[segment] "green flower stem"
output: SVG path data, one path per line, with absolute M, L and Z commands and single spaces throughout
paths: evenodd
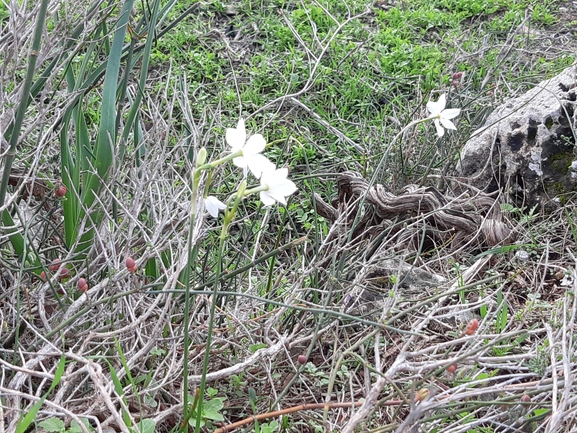
M 198 433 L 200 432 L 202 416 L 202 409 L 204 401 L 204 394 L 206 386 L 206 377 L 208 372 L 208 368 L 210 356 L 210 352 L 216 307 L 218 295 L 219 282 L 222 271 L 222 258 L 225 253 L 225 243 L 229 228 L 233 220 L 239 205 L 244 195 L 246 187 L 246 180 L 243 180 L 240 185 L 235 196 L 232 206 L 227 206 L 223 226 L 220 237 L 216 261 L 216 265 L 215 278 L 213 287 L 212 298 L 205 351 L 203 363 L 202 378 L 199 388 L 199 394 L 200 396 L 196 410 L 197 415 L 196 418 L 195 432 Z
M 197 209 L 198 191 L 200 183 L 200 177 L 202 172 L 199 168 L 195 168 L 192 173 L 191 211 L 187 244 L 189 253 L 187 264 L 183 271 L 181 281 L 184 285 L 185 289 L 184 329 L 184 351 L 183 353 L 184 365 L 188 366 L 189 356 L 190 336 L 189 338 L 190 314 L 191 268 L 196 259 L 198 249 L 197 245 L 193 245 L 194 228 L 196 223 Z M 188 432 L 187 425 L 194 409 L 191 409 L 189 414 L 188 399 L 188 367 L 183 368 L 183 417 L 185 421 L 182 429 Z M 203 154 L 199 152 L 201 159 Z
M 209 194 L 209 189 L 211 184 L 212 178 L 214 172 L 211 168 L 208 172 L 207 177 L 207 179 L 205 183 L 205 187 L 203 197 L 205 197 L 206 198 Z
M 238 209 L 239 205 L 246 193 L 245 194 L 247 184 L 246 179 L 241 182 L 235 195 L 231 197 L 228 201 L 234 200 L 232 206 L 227 202 L 227 208 L 225 211 L 225 216 L 222 230 L 220 235 L 221 239 L 226 238 L 230 226 Z
M 251 194 L 256 193 L 263 191 L 266 191 L 270 188 L 266 185 L 262 185 L 260 186 L 246 190 L 245 189 L 244 196 L 247 196 Z
M 200 170 L 204 170 L 213 169 L 217 166 L 227 162 L 235 158 L 243 155 L 242 149 L 238 151 L 230 154 L 220 159 L 202 165 L 197 168 Z

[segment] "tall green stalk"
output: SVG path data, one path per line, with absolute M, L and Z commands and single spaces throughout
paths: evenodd
M 127 0 L 123 6 L 115 28 L 114 38 L 108 58 L 103 88 L 100 118 L 100 123 L 95 145 L 93 150 L 94 158 L 92 162 L 96 173 L 89 172 L 84 180 L 81 198 L 82 205 L 79 209 L 79 220 L 83 219 L 85 211 L 90 209 L 94 203 L 97 196 L 108 179 L 113 165 L 117 134 L 116 127 L 116 108 L 120 66 L 128 23 L 134 0 Z M 78 252 L 83 252 L 90 247 L 95 231 L 95 227 L 102 219 L 104 215 L 102 209 L 93 209 L 90 213 L 90 229 L 82 234 L 78 247 Z
M 204 400 L 204 393 L 206 386 L 206 378 L 208 371 L 208 367 L 210 359 L 210 352 L 212 340 L 212 335 L 215 319 L 216 305 L 218 301 L 218 294 L 220 282 L 220 278 L 222 271 L 222 263 L 225 252 L 225 242 L 228 236 L 228 231 L 233 220 L 239 205 L 245 193 L 247 184 L 245 179 L 240 184 L 236 194 L 234 203 L 232 207 L 228 206 L 225 212 L 225 217 L 219 240 L 219 246 L 216 263 L 215 281 L 214 281 L 207 335 L 203 364 L 202 377 L 199 388 L 199 393 L 200 397 L 196 409 L 197 413 L 195 429 L 195 433 L 201 432 L 202 409 Z
M 37 59 L 39 55 L 43 28 L 46 21 L 46 13 L 48 4 L 48 0 L 42 0 L 40 4 L 38 15 L 31 48 L 29 56 L 28 66 L 22 90 L 22 97 L 18 106 L 13 124 L 8 129 L 8 136 L 3 137 L 9 142 L 9 148 L 5 158 L 5 162 L 1 181 L 0 182 L 0 207 L 4 206 L 11 170 L 16 154 L 17 145 L 19 140 L 24 119 L 30 98 L 30 91 L 32 86 L 36 68 Z M 23 255 L 25 250 L 25 245 L 24 238 L 13 229 L 10 238 L 14 247 L 19 255 Z M 9 226 L 13 225 L 13 221 L 7 208 L 2 213 L 2 220 L 4 225 Z

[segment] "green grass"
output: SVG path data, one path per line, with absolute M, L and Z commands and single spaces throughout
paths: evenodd
M 388 9 L 372 8 L 363 1 L 288 2 L 242 2 L 228 9 L 221 4 L 209 5 L 202 4 L 170 34 L 156 44 L 152 59 L 157 68 L 167 64 L 180 65 L 176 70 L 185 74 L 194 97 L 193 112 L 200 113 L 208 106 L 219 106 L 222 116 L 234 119 L 240 109 L 249 115 L 259 110 L 255 125 L 267 124 L 268 141 L 282 140 L 292 136 L 302 144 L 285 157 L 296 171 L 304 170 L 301 145 L 305 147 L 309 165 L 332 171 L 342 170 L 344 166 L 362 165 L 379 155 L 379 146 L 372 142 L 383 139 L 380 135 L 383 128 L 397 129 L 388 119 L 394 117 L 402 124 L 407 123 L 416 110 L 421 110 L 431 91 L 448 88 L 452 72 L 467 71 L 466 88 L 461 90 L 466 99 L 485 97 L 481 84 L 491 86 L 497 78 L 483 82 L 493 68 L 506 72 L 505 79 L 524 88 L 570 64 L 575 58 L 567 54 L 554 59 L 533 57 L 529 66 L 515 53 L 504 54 L 501 44 L 512 30 L 522 23 L 525 10 L 530 10 L 531 27 L 538 28 L 552 24 L 556 2 L 514 1 L 424 1 L 416 0 Z M 306 91 L 296 97 L 307 107 L 355 143 L 363 143 L 364 152 L 355 152 L 330 130 L 320 125 L 309 115 L 285 101 L 282 106 L 273 102 L 282 96 L 301 92 L 308 84 Z M 179 2 L 174 14 L 189 7 L 193 2 Z M 516 43 L 526 45 L 531 44 L 530 38 L 520 35 Z M 461 50 L 471 53 L 482 51 L 482 55 L 463 56 Z M 419 177 L 421 171 L 399 174 Z M 284 115 L 269 118 L 277 109 Z M 287 133 L 287 124 L 296 126 Z M 364 14 L 347 22 L 354 14 Z M 308 77 L 314 67 L 315 77 Z

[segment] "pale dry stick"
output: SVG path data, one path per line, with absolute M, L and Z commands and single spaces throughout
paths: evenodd
M 103 339 L 109 338 L 131 331 L 141 328 L 141 325 L 145 323 L 149 317 L 157 312 L 154 308 L 163 300 L 161 296 L 157 296 L 153 303 L 148 307 L 146 312 L 124 327 L 107 332 L 90 332 L 90 339 L 94 338 Z M 178 278 L 178 273 L 172 274 L 167 282 L 170 286 L 170 290 L 175 289 Z M 162 318 L 165 314 L 166 306 L 163 310 Z
M 552 340 L 552 333 L 550 325 L 546 324 L 547 333 L 549 338 L 549 345 L 551 349 L 552 373 L 554 383 L 552 407 L 552 413 L 545 430 L 547 432 L 555 432 L 560 431 L 562 424 L 565 420 L 569 405 L 570 405 L 573 376 L 570 362 L 572 356 L 573 340 L 573 330 L 575 326 L 577 311 L 577 267 L 573 268 L 573 289 L 571 307 L 571 316 L 569 320 L 568 302 L 563 302 L 563 325 L 561 331 L 562 335 L 561 339 L 564 387 L 564 391 L 561 400 L 561 407 L 557 406 L 557 391 L 556 386 L 557 374 L 554 362 L 556 358 L 554 352 L 554 346 Z M 568 252 L 577 266 L 577 261 L 569 249 Z
M 414 361 L 407 367 L 406 371 L 422 374 L 424 369 L 428 370 L 446 366 L 456 362 L 468 359 L 476 361 L 478 354 L 488 351 L 491 348 L 483 342 L 488 341 L 495 344 L 505 341 L 510 341 L 522 335 L 541 334 L 536 332 L 530 332 L 522 331 L 512 331 L 506 334 L 477 334 L 475 338 L 472 336 L 467 336 L 461 339 L 453 340 L 452 343 L 456 345 L 460 342 L 464 345 L 468 341 L 474 340 L 478 342 L 465 353 L 456 356 L 449 361 L 445 359 L 437 361 L 432 361 L 428 359 L 425 361 Z M 421 358 L 427 355 L 427 353 L 432 351 L 436 352 L 436 345 L 417 352 L 406 352 L 406 358 Z
M 89 295 L 91 295 L 105 289 L 110 286 L 113 285 L 131 275 L 127 268 L 123 268 L 112 277 L 103 278 L 100 282 L 91 287 L 70 305 L 63 317 L 61 321 L 66 321 L 76 314 L 85 304 L 89 302 Z M 155 256 L 152 254 L 143 254 L 136 262 L 138 267 L 142 266 L 146 261 Z M 185 259 L 181 259 L 179 265 L 176 270 L 178 272 L 186 267 Z M 175 278 L 167 280 L 169 282 Z
M 494 73 L 495 67 L 501 64 L 509 54 L 513 47 L 516 43 L 516 37 L 520 30 L 524 28 L 525 24 L 529 19 L 528 10 L 526 10 L 524 19 L 516 28 L 512 33 L 510 30 L 507 36 L 507 40 L 503 43 L 503 47 L 505 47 L 505 50 L 500 52 L 497 56 L 495 66 L 489 67 L 485 76 L 481 84 L 480 89 L 484 88 Z
M 76 395 L 77 391 L 88 382 L 89 375 L 87 375 L 79 380 L 74 381 L 73 383 L 78 384 L 75 390 L 70 391 L 70 387 L 71 379 L 87 371 L 86 367 L 83 367 L 77 370 L 78 366 L 76 362 L 68 364 L 65 371 L 66 380 L 62 380 L 62 386 L 60 386 L 54 399 L 54 400 L 60 404 L 64 404 L 63 400 L 68 397 L 70 398 Z M 89 338 L 84 338 L 78 342 L 81 343 L 80 349 L 73 345 L 68 352 L 74 353 L 81 357 L 85 350 L 89 346 L 90 342 Z M 94 413 L 91 406 L 85 410 L 85 413 Z
M 167 301 L 163 308 L 159 317 L 155 321 L 156 323 L 154 328 L 148 336 L 147 334 L 147 340 L 143 346 L 133 355 L 126 361 L 129 370 L 142 362 L 143 357 L 145 357 L 157 343 L 157 339 L 152 336 L 158 336 L 160 337 L 165 326 L 163 319 L 168 316 L 168 312 L 172 309 L 171 300 L 173 299 L 170 295 Z M 123 331 L 133 330 L 135 331 L 140 329 L 140 324 L 145 322 L 143 320 L 139 320 L 124 328 Z M 162 297 L 158 296 L 154 304 L 149 307 L 147 312 L 145 315 L 147 319 L 152 313 L 158 313 L 154 308 L 160 301 Z M 117 372 L 118 379 L 121 379 L 128 373 L 124 368 Z M 103 333 L 99 334 L 94 333 L 87 338 L 102 338 Z M 111 336 L 121 333 L 115 330 L 115 332 L 105 333 Z M 136 323 L 139 326 L 131 326 Z
M 293 24 L 287 17 L 283 12 L 282 16 L 284 20 L 286 25 L 291 31 L 296 40 L 301 46 L 304 50 L 306 54 L 308 59 L 309 77 L 313 76 L 313 65 L 319 63 L 322 56 L 318 57 L 314 54 L 313 50 L 308 47 L 308 46 L 296 29 Z M 311 57 L 315 61 L 311 63 Z M 322 52 L 322 43 L 320 46 Z
M 157 343 L 156 338 L 149 338 L 142 348 L 128 359 L 127 363 L 129 370 L 142 361 L 142 357 L 146 356 Z M 141 324 L 146 321 L 140 319 L 126 326 L 121 329 L 105 333 L 91 333 L 89 336 L 90 339 L 95 338 L 106 339 L 125 332 L 139 329 Z M 178 282 L 179 275 L 186 265 L 187 261 L 185 255 L 181 255 L 180 265 L 176 271 L 171 273 L 164 286 L 163 291 L 169 291 L 174 290 Z M 163 319 L 168 316 L 171 310 L 171 305 L 172 297 L 168 296 L 168 299 L 161 311 L 160 317 L 156 321 L 155 328 L 151 331 L 151 335 L 162 335 L 162 331 L 164 327 Z M 151 315 L 158 312 L 155 308 L 163 298 L 162 296 L 157 296 L 153 304 L 149 306 L 146 312 L 141 318 L 146 319 Z M 116 373 L 121 380 L 128 372 L 123 368 Z
M 341 353 L 339 357 L 334 364 L 331 371 L 331 377 L 330 375 L 325 399 L 325 403 L 330 403 L 330 399 L 336 378 L 337 373 L 340 369 L 340 367 L 343 361 L 348 354 L 353 352 L 359 348 L 366 342 L 380 333 L 380 329 L 373 329 L 370 333 L 365 336 L 357 341 L 350 347 Z M 323 415 L 323 422 L 327 423 L 328 415 L 328 409 L 325 408 Z M 367 395 L 371 393 L 370 377 L 367 386 Z
M 378 379 L 372 387 L 364 402 L 357 412 L 355 412 L 349 421 L 342 430 L 342 433 L 353 433 L 358 425 L 371 413 L 382 391 L 387 383 L 391 381 L 398 371 L 404 368 L 405 359 L 404 352 L 400 352 L 391 366 L 383 375 L 379 375 Z
M 298 290 L 291 290 L 287 299 L 283 301 L 287 306 L 279 308 L 275 315 L 265 324 L 264 335 L 265 342 L 268 344 L 273 344 L 269 336 L 274 326 L 278 323 L 280 319 L 289 309 L 288 305 L 293 305 L 293 303 L 298 301 Z M 303 283 L 306 277 L 304 271 L 293 286 L 300 287 Z
M 552 402 L 551 400 L 552 413 L 554 414 L 558 412 L 558 374 L 556 366 L 556 358 L 557 356 L 555 348 L 556 346 L 556 340 L 553 334 L 551 327 L 548 323 L 543 323 L 546 330 L 548 339 L 548 343 L 550 350 L 551 376 L 553 385 Z
M 486 426 L 490 425 L 496 430 L 488 430 L 491 431 L 502 431 L 497 429 L 501 428 L 504 431 L 519 433 L 524 433 L 523 431 L 515 428 L 515 430 L 511 430 L 511 426 L 498 421 L 503 415 L 495 411 L 493 414 L 487 412 L 485 408 L 479 406 L 477 409 L 473 410 L 469 413 L 467 418 L 475 421 L 470 421 L 465 424 L 462 420 L 455 421 L 452 425 L 454 427 L 448 428 L 443 428 L 443 433 L 466 433 L 475 432 L 477 427 Z
M 465 270 L 461 276 L 457 278 L 455 282 L 449 287 L 449 292 L 452 292 L 458 289 L 462 286 L 470 283 L 477 275 L 487 264 L 492 258 L 494 254 L 489 254 L 476 260 L 475 263 Z M 438 299 L 437 305 L 441 306 L 445 305 L 448 301 L 448 297 Z
M 297 335 L 300 331 L 299 326 L 295 326 L 290 337 L 291 341 L 285 346 L 285 351 L 286 357 L 292 361 L 291 355 L 289 349 L 301 346 L 305 343 L 307 343 L 314 339 L 316 339 L 333 328 L 335 324 L 334 320 L 329 325 L 303 337 L 297 337 Z M 292 379 L 287 383 L 282 391 L 277 395 L 275 397 L 274 405 L 280 407 L 280 403 L 285 394 L 286 394 L 294 382 L 298 379 L 298 375 L 294 375 Z M 293 364 L 294 371 L 297 371 L 297 367 Z M 277 331 L 273 329 L 276 335 L 279 335 Z
M 268 358 L 273 357 L 282 350 L 286 345 L 290 343 L 290 337 L 281 337 L 277 343 L 270 347 L 257 350 L 256 352 L 241 362 L 229 367 L 206 374 L 206 382 L 211 382 L 223 379 L 232 376 L 232 375 L 242 373 L 262 360 Z M 200 383 L 203 377 L 202 375 L 189 375 L 188 379 L 192 383 Z
M 26 362 L 23 362 L 23 371 L 17 372 L 9 382 L 8 387 L 16 392 L 19 390 L 29 377 L 25 371 L 34 369 L 47 358 L 52 356 L 48 354 L 58 349 L 51 344 L 47 344 L 38 351 L 33 358 Z M 14 413 L 19 411 L 21 406 L 20 395 L 15 395 L 6 401 L 8 410 L 7 417 L 9 423 L 9 427 L 8 431 L 14 431 L 18 418 L 14 417 Z M 34 329 L 29 323 L 28 325 L 30 329 Z
M 509 354 L 501 356 L 480 356 L 476 358 L 476 362 L 481 363 L 486 363 L 491 365 L 495 365 L 497 361 L 498 362 L 504 362 L 508 361 L 515 362 L 525 362 L 526 360 L 534 358 L 534 355 L 527 353 L 521 354 Z M 536 332 L 540 330 L 532 330 Z
M 108 382 L 103 373 L 100 365 L 91 360 L 86 360 L 80 357 L 75 357 L 79 360 L 86 363 L 87 369 L 90 376 L 95 387 L 99 392 L 99 396 L 104 402 L 111 414 L 111 416 L 123 433 L 131 433 L 124 421 L 122 417 L 118 412 L 115 405 L 110 397 L 110 392 L 104 384 Z M 136 425 L 129 410 L 124 403 L 122 398 L 118 396 L 118 401 L 126 413 L 131 419 L 132 424 Z M 108 384 L 109 389 L 113 389 L 110 383 L 109 385 Z M 70 354 L 67 354 L 67 356 L 74 357 Z
M 24 191 L 30 184 L 34 184 L 38 173 L 43 171 L 39 169 L 41 162 L 44 160 L 46 153 L 45 149 L 50 145 L 51 134 L 47 131 L 43 133 L 42 138 L 37 139 L 35 145 L 37 148 L 32 160 L 28 162 L 30 168 L 22 174 L 18 187 L 11 195 L 7 195 L 4 203 L 0 208 L 0 212 L 11 208 L 12 204 L 21 197 Z M 33 129 L 40 126 L 40 117 L 37 117 L 34 124 L 21 134 L 21 137 L 27 137 L 32 134 Z
M 459 338 L 449 341 L 425 347 L 417 351 L 406 352 L 406 357 L 418 359 L 425 357 L 445 349 L 449 349 L 454 346 L 463 346 L 475 337 L 466 335 Z M 475 340 L 480 341 L 486 340 L 496 343 L 503 341 L 510 341 L 523 335 L 532 336 L 541 334 L 541 330 L 531 330 L 529 331 L 521 330 L 511 331 L 505 334 L 476 334 Z M 466 355 L 459 355 L 457 359 L 464 359 L 469 358 L 475 355 L 475 363 L 482 359 L 486 362 L 493 359 L 497 360 L 510 359 L 516 361 L 531 359 L 533 355 L 528 354 L 500 357 L 484 357 L 476 354 L 487 350 L 488 346 L 479 344 L 468 351 Z M 429 366 L 433 369 L 451 364 L 455 362 L 444 359 L 433 362 L 427 359 L 426 361 L 414 361 L 411 365 L 420 366 Z M 411 368 L 407 367 L 407 371 L 419 371 L 419 367 Z M 440 356 L 445 356 L 441 351 Z
M 379 350 L 380 344 L 380 340 L 381 334 L 380 330 L 375 334 L 374 345 L 375 366 L 375 370 L 381 371 L 382 365 L 381 367 L 380 352 L 380 348 Z
M 371 412 L 380 393 L 388 381 L 392 379 L 398 370 L 409 368 L 406 363 L 407 349 L 412 343 L 419 331 L 425 327 L 435 315 L 438 309 L 444 304 L 448 297 L 444 296 L 439 299 L 436 304 L 428 313 L 428 315 L 419 323 L 415 332 L 405 343 L 394 363 L 384 375 L 379 377 L 361 408 L 355 413 L 351 419 L 345 426 L 342 433 L 352 433 L 354 430 L 365 418 Z M 486 262 L 479 258 L 477 266 L 473 265 L 469 274 L 462 276 L 461 281 L 453 284 L 451 291 L 463 284 L 467 284 L 476 274 Z
M 50 407 L 51 407 L 66 415 L 78 423 L 83 433 L 89 433 L 88 429 L 76 414 L 57 404 L 48 399 L 44 399 L 43 403 Z M 0 394 L 7 396 L 16 396 L 20 399 L 24 398 L 24 399 L 36 402 L 40 401 L 42 398 L 35 395 L 28 394 L 8 388 L 0 386 Z M 16 431 L 16 426 L 13 422 L 7 431 Z M 15 421 L 19 421 L 18 417 Z
M 62 356 L 62 353 L 58 349 L 36 332 L 35 328 L 30 323 L 27 327 L 37 334 L 46 344 L 40 352 L 34 353 L 34 357 L 28 362 L 24 363 L 24 367 L 11 366 L 7 366 L 7 368 L 17 371 L 8 386 L 15 393 L 13 399 L 9 399 L 8 401 L 13 401 L 13 407 L 8 413 L 8 418 L 10 430 L 11 432 L 15 428 L 15 424 L 18 420 L 17 418 L 10 421 L 11 412 L 17 411 L 20 406 L 20 401 L 19 397 L 21 393 L 18 390 L 30 375 L 43 377 L 46 379 L 54 379 L 54 375 L 47 373 L 41 373 L 34 370 L 38 365 L 42 365 L 42 363 L 45 359 L 56 356 Z M 71 374 L 71 375 L 63 375 L 62 380 L 70 380 L 82 372 L 82 371 Z
M 35 377 L 52 380 L 54 379 L 54 375 L 49 373 L 39 371 L 30 369 L 29 368 L 21 367 L 9 363 L 0 358 L 0 365 L 3 366 L 3 369 L 10 370 L 23 373 L 29 376 Z M 56 352 L 51 356 L 61 356 L 61 354 Z M 62 379 L 64 381 L 64 375 Z
M 292 338 L 288 345 L 289 348 L 297 347 L 298 346 L 302 345 L 302 344 L 310 341 L 314 336 L 311 334 L 296 338 L 296 334 L 291 337 Z M 317 335 L 318 336 L 324 335 L 326 333 L 334 327 L 334 323 L 330 323 L 330 324 L 318 330 Z M 289 355 L 288 351 L 287 353 L 287 357 Z
M 348 137 L 339 130 L 331 125 L 325 120 L 317 113 L 306 105 L 294 97 L 291 97 L 287 99 L 290 103 L 299 107 L 309 114 L 309 115 L 315 119 L 315 121 L 328 130 L 336 136 L 347 143 L 353 147 L 359 152 L 363 153 L 365 150 L 363 147 Z

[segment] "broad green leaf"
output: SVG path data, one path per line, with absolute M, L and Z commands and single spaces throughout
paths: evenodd
M 155 433 L 156 423 L 153 419 L 142 419 L 142 420 L 138 422 L 135 429 L 134 430 L 139 433 Z
M 83 431 L 81 427 L 77 421 L 73 420 L 69 429 L 68 433 L 83 433 Z M 84 418 L 81 418 L 82 423 L 86 428 L 89 431 L 94 431 L 94 429 L 90 424 L 88 420 Z
M 37 424 L 38 426 L 42 428 L 48 432 L 64 432 L 65 430 L 65 424 L 61 419 L 52 417 L 54 418 L 49 418 Z

